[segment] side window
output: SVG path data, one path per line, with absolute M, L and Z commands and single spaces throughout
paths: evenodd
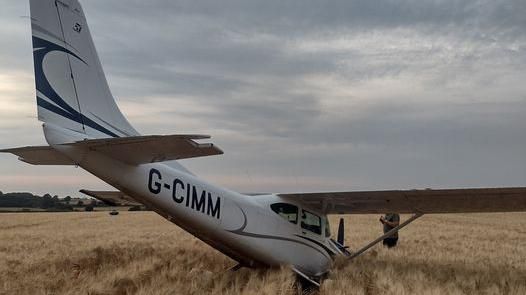
M 308 211 L 304 210 L 302 210 L 302 214 L 301 227 L 304 229 L 308 230 L 317 234 L 321 235 L 322 232 L 321 227 L 321 218 L 318 216 Z
M 294 205 L 286 203 L 275 203 L 270 206 L 272 210 L 283 218 L 292 223 L 297 224 L 298 216 L 298 207 Z

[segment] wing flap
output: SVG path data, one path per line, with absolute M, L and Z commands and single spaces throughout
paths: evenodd
M 223 151 L 211 143 L 199 143 L 194 140 L 210 138 L 208 135 L 152 135 L 148 136 L 139 136 L 119 138 L 109 138 L 86 140 L 73 143 L 67 143 L 67 145 L 87 148 L 92 151 L 96 151 L 129 164 L 137 165 L 141 164 L 207 156 L 223 154 Z
M 19 157 L 19 160 L 34 165 L 74 165 L 75 163 L 61 153 L 54 149 L 50 146 L 26 146 L 28 147 L 23 147 L 7 149 L 0 150 L 0 152 L 7 153 L 11 153 Z
M 411 190 L 373 191 L 339 192 L 315 193 L 285 194 L 278 194 L 280 197 L 298 202 L 328 214 L 361 214 L 394 212 L 401 213 L 464 213 L 487 212 L 505 212 L 526 211 L 526 188 L 477 188 L 473 189 Z
M 80 192 L 89 196 L 97 199 L 101 201 L 110 206 L 139 206 L 143 204 L 136 201 L 129 196 L 119 191 L 95 191 L 82 189 Z

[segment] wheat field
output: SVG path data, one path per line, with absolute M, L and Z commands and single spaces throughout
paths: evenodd
M 259 270 L 242 269 L 236 272 L 226 271 L 236 263 L 152 212 L 122 212 L 117 216 L 111 216 L 106 212 L 77 213 L 30 213 L 0 214 L 0 294 L 277 294 L 294 294 L 294 277 L 287 269 Z M 336 261 L 334 269 L 319 291 L 324 294 L 526 294 L 526 214 L 522 213 L 495 214 L 426 215 L 401 231 L 399 246 L 391 251 L 378 246 L 351 262 Z M 346 216 L 346 241 L 353 249 L 379 236 L 381 228 L 376 215 Z M 330 221 L 336 229 L 337 217 Z

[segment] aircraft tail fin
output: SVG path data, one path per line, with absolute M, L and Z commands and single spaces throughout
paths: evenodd
M 48 123 L 83 134 L 90 138 L 120 137 L 135 136 L 139 135 L 126 119 L 117 106 L 106 81 L 82 8 L 77 0 L 30 0 L 35 79 L 39 120 Z

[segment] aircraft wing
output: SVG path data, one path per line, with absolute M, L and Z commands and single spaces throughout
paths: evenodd
M 110 206 L 138 206 L 143 205 L 127 195 L 119 191 L 94 191 L 82 189 L 80 192 L 87 195 L 97 199 L 101 201 Z
M 526 187 L 520 188 L 486 188 L 464 189 L 444 189 L 436 190 L 432 189 L 418 190 L 363 191 L 347 192 L 303 193 L 294 193 L 276 194 L 282 198 L 297 202 L 327 214 L 363 214 L 376 213 L 380 214 L 392 212 L 401 213 L 463 213 L 486 212 L 505 212 L 526 211 Z
M 138 136 L 118 138 L 112 138 L 90 139 L 73 143 L 67 143 L 63 145 L 85 147 L 93 151 L 97 151 L 111 157 L 133 165 L 189 158 L 223 154 L 223 151 L 211 143 L 199 143 L 193 140 L 206 139 L 211 136 L 203 135 L 150 135 L 146 136 Z

